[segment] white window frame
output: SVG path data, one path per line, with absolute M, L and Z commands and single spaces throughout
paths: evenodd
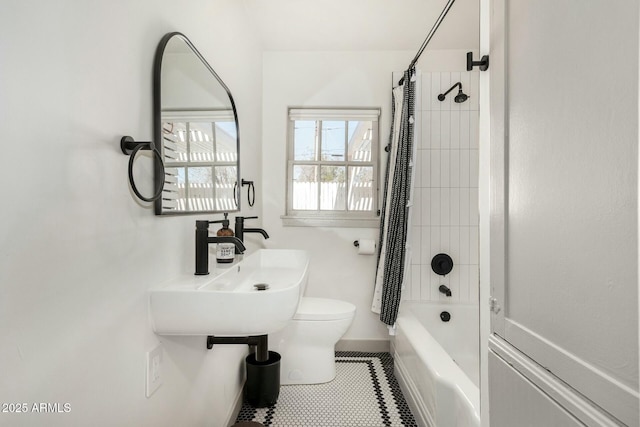
M 287 183 L 286 214 L 281 217 L 285 226 L 317 226 L 340 227 L 379 228 L 379 184 L 380 180 L 379 159 L 380 155 L 379 126 L 380 108 L 288 108 L 287 154 Z M 348 211 L 348 200 L 344 210 L 320 210 L 320 206 L 315 210 L 293 210 L 293 166 L 301 165 L 334 166 L 345 166 L 348 181 L 349 166 L 365 166 L 373 168 L 373 205 L 371 211 Z M 295 121 L 373 121 L 371 147 L 371 161 L 365 162 L 348 160 L 348 154 L 345 146 L 345 159 L 340 161 L 312 160 L 294 160 L 294 127 Z

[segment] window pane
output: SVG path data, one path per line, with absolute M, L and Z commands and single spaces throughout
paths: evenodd
M 234 190 L 237 180 L 237 170 L 235 166 L 226 166 L 222 167 L 214 167 L 215 175 L 215 192 L 216 196 L 215 203 L 215 210 L 235 210 L 237 207 L 234 198 Z
M 370 162 L 372 158 L 371 144 L 373 132 L 373 122 L 369 121 L 349 121 L 348 128 L 349 161 L 359 161 Z
M 373 167 L 349 167 L 349 211 L 369 211 L 373 210 L 374 202 L 373 173 Z
M 344 150 L 345 152 L 346 121 L 322 121 L 321 154 L 321 160 L 330 161 L 344 161 L 345 157 Z
M 163 129 L 164 159 L 165 163 L 178 162 L 183 162 L 187 161 L 187 150 L 186 123 L 182 122 L 164 122 L 162 128 Z
M 215 122 L 216 154 L 216 161 L 221 162 L 237 162 L 237 133 L 235 121 L 230 122 Z
M 189 125 L 189 134 L 188 132 L 190 147 L 190 161 L 199 162 L 211 162 L 214 160 L 213 153 L 213 124 L 210 122 L 190 122 Z
M 294 160 L 316 160 L 316 121 L 294 121 Z
M 342 166 L 321 166 L 321 195 L 320 210 L 345 210 L 345 178 L 346 168 Z
M 293 168 L 293 188 L 292 201 L 293 209 L 298 210 L 318 210 L 318 195 L 317 166 L 305 165 L 295 165 Z
M 162 195 L 163 199 L 162 208 L 169 210 L 186 210 L 186 189 L 185 168 L 179 168 L 165 167 L 165 182 Z
M 213 198 L 212 171 L 211 167 L 190 167 L 192 168 L 187 168 L 188 180 L 189 209 L 193 211 L 213 210 Z

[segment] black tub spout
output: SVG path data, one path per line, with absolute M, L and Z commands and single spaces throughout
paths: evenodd
M 445 285 L 440 285 L 439 288 L 439 292 L 444 294 L 448 297 L 451 297 L 452 295 L 451 290 Z

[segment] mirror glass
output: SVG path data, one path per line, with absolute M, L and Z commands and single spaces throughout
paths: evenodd
M 156 202 L 155 211 L 157 215 L 168 215 L 212 212 L 231 212 L 239 210 L 237 185 L 239 181 L 239 140 L 237 114 L 232 96 L 229 89 L 188 39 L 181 33 L 169 33 L 161 40 L 156 56 L 154 71 L 154 141 L 164 161 L 164 175 L 161 167 L 155 167 L 156 182 L 164 181 L 163 196 Z

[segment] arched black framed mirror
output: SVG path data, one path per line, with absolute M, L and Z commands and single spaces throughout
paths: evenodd
M 186 36 L 176 31 L 164 36 L 158 46 L 154 63 L 154 141 L 164 163 L 164 173 L 159 160 L 155 160 L 155 182 L 164 182 L 162 197 L 155 201 L 155 214 L 160 215 L 169 215 L 226 212 L 232 212 L 240 210 L 237 185 L 240 181 L 238 116 L 231 91 Z

